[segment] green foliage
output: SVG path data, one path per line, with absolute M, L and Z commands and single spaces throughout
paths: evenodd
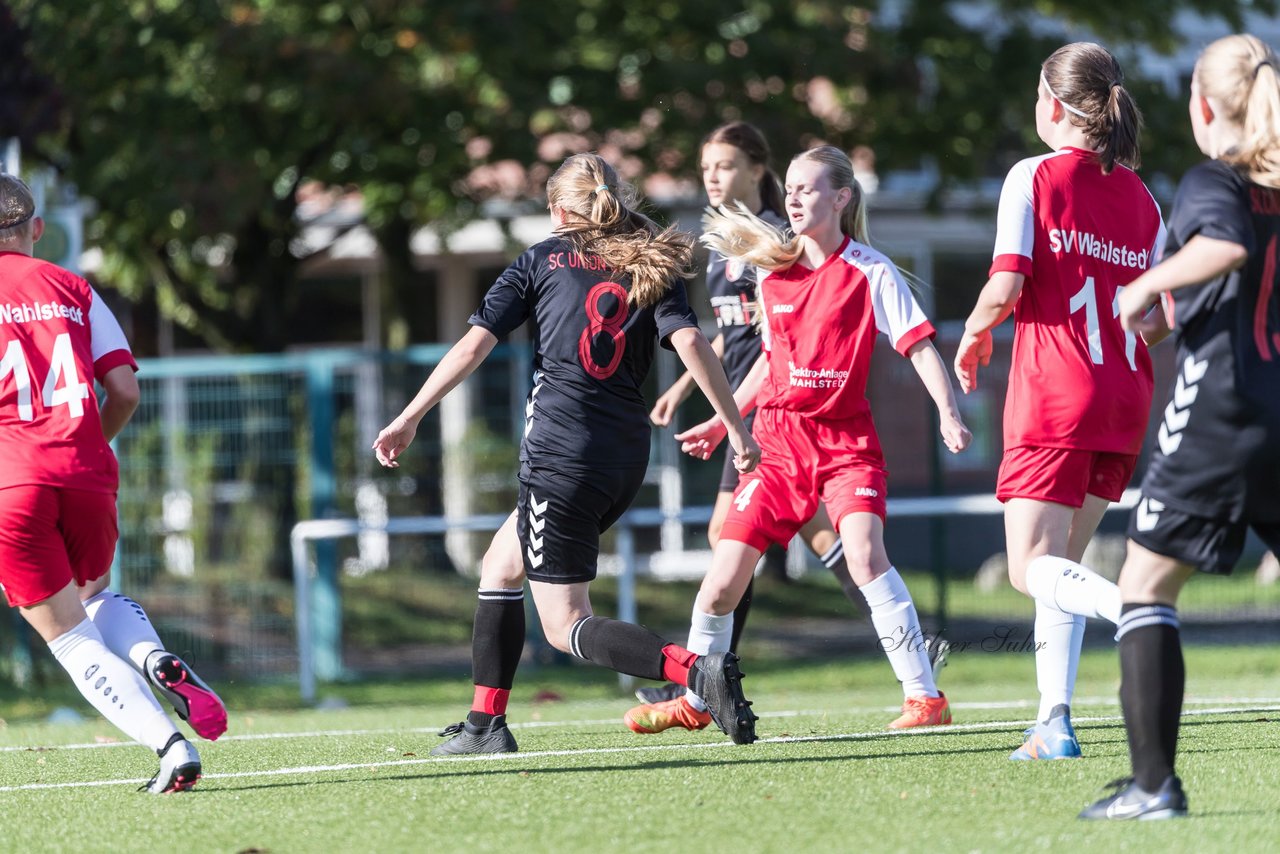
M 26 48 L 0 51 L 0 81 L 52 81 L 2 93 L 0 136 L 45 130 L 35 154 L 57 164 L 98 206 L 87 237 L 104 252 L 101 278 L 134 299 L 154 289 L 161 310 L 212 345 L 272 352 L 290 344 L 289 314 L 301 298 L 297 276 L 305 257 L 326 247 L 301 245 L 297 192 L 308 182 L 360 190 L 366 219 L 387 257 L 385 316 L 393 321 L 413 276 L 408 243 L 413 227 L 430 222 L 445 231 L 475 215 L 484 198 L 535 196 L 552 167 L 572 151 L 598 148 L 632 176 L 658 169 L 694 178 L 697 141 L 718 122 L 743 117 L 763 125 L 780 157 L 820 138 L 844 146 L 871 145 L 886 168 L 934 164 L 943 183 L 999 173 L 1012 160 L 1036 149 L 1031 106 L 1038 63 L 1059 43 L 1092 34 L 1118 51 L 1133 72 L 1136 47 L 1172 48 L 1176 13 L 1189 10 L 1239 26 L 1245 9 L 1274 14 L 1277 0 L 1170 0 L 1156 14 L 1143 0 L 996 0 L 987 6 L 914 0 L 880 7 L 813 0 L 649 0 L 503 0 L 499 3 L 275 0 L 89 0 L 73 3 L 9 0 L 18 26 L 5 26 L 4 43 Z M 1178 101 L 1131 76 L 1150 122 L 1147 163 L 1176 174 L 1196 158 Z M 46 113 L 55 106 L 60 122 L 32 118 L 34 100 Z
M 475 514 L 510 512 L 515 506 L 518 495 L 518 485 L 514 476 L 518 468 L 519 445 L 508 437 L 491 430 L 481 419 L 469 422 L 462 441 L 455 447 L 447 449 L 446 453 L 464 455 L 466 468 L 474 488 Z

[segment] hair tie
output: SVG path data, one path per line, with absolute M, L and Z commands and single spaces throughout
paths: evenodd
M 593 193 L 597 194 L 603 191 L 608 189 L 608 185 L 606 183 L 602 183 L 594 189 Z
M 1275 67 L 1269 58 L 1258 63 L 1253 70 L 1252 76 L 1255 80 L 1258 74 L 1258 73 L 1262 67 L 1267 66 Z
M 6 230 L 18 227 L 33 219 L 35 212 L 33 207 L 32 209 L 24 211 L 20 209 L 17 214 L 17 217 L 10 221 L 0 221 L 0 230 Z
M 1053 99 L 1058 101 L 1067 112 L 1087 120 L 1089 117 L 1087 113 L 1067 103 L 1054 93 L 1047 80 L 1047 78 L 1042 69 L 1040 79 L 1046 91 Z

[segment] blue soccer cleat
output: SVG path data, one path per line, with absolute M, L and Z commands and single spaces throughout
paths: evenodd
M 1009 756 L 1013 760 L 1066 759 L 1081 757 L 1081 749 L 1070 721 L 1069 708 L 1065 705 L 1059 705 L 1054 707 L 1049 718 L 1025 731 L 1026 739 L 1023 745 Z

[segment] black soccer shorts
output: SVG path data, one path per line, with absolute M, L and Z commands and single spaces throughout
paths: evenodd
M 522 461 L 519 474 L 520 487 L 517 508 L 517 530 L 525 572 L 529 580 L 559 584 L 567 584 L 591 581 L 596 577 L 601 534 L 617 521 L 631 504 L 643 483 L 645 467 L 580 471 Z
M 1253 409 L 1235 391 L 1235 368 L 1231 358 L 1202 356 L 1199 360 L 1179 349 L 1179 373 L 1164 410 L 1154 451 L 1142 482 L 1142 496 L 1129 521 L 1128 537 L 1143 547 L 1212 574 L 1230 574 L 1242 553 L 1249 527 L 1254 529 L 1272 550 L 1280 546 L 1280 424 L 1269 424 L 1266 414 Z
M 1211 574 L 1230 575 L 1239 560 L 1244 547 L 1248 530 L 1251 526 L 1269 548 L 1280 555 L 1280 522 L 1215 519 L 1191 514 L 1176 509 L 1144 493 L 1129 519 L 1128 538 L 1149 550 Z

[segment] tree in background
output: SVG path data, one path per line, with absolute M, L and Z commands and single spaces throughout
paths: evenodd
M 492 197 L 516 200 L 537 194 L 550 169 L 570 152 L 599 148 L 632 177 L 661 171 L 693 188 L 696 142 L 713 125 L 738 116 L 762 124 L 781 154 L 823 139 L 843 146 L 870 145 L 888 170 L 932 164 L 939 178 L 935 193 L 955 182 L 1003 172 L 1011 160 L 1035 149 L 1031 102 L 1036 67 L 1065 37 L 1048 22 L 1084 27 L 1112 45 L 1171 47 L 1174 12 L 1187 9 L 1241 24 L 1242 9 L 1274 13 L 1276 0 L 1172 0 L 1156 15 L 1143 0 L 996 2 L 955 6 L 917 0 L 859 6 L 818 0 L 658 0 L 507 0 L 418 4 L 387 0 L 89 0 L 75 3 L 10 0 L 13 18 L 0 16 L 0 136 L 19 134 L 31 155 L 53 164 L 98 204 L 87 237 L 104 252 L 99 278 L 134 300 L 153 290 L 162 311 L 215 349 L 276 352 L 292 343 L 290 317 L 302 298 L 298 273 L 308 256 L 327 247 L 304 244 L 298 192 L 305 182 L 357 191 L 386 261 L 387 317 L 394 319 L 413 274 L 409 235 L 428 222 L 447 231 Z M 1180 171 L 1196 157 L 1187 134 L 1171 132 L 1145 148 L 1149 167 Z M 1182 104 L 1135 83 L 1153 127 L 1181 121 Z

